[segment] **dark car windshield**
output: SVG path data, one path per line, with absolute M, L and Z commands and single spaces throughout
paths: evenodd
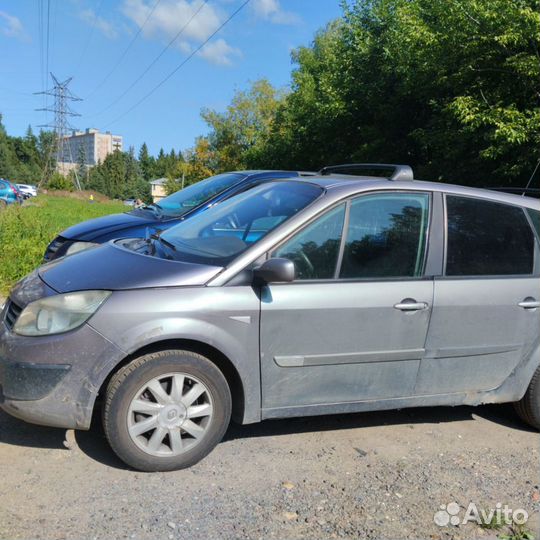
M 267 183 L 235 196 L 225 202 L 187 220 L 163 232 L 160 237 L 175 249 L 177 258 L 183 261 L 220 266 L 224 266 L 285 221 L 306 207 L 322 194 L 322 188 L 313 184 L 293 181 L 280 181 Z
M 160 200 L 157 206 L 163 215 L 170 217 L 180 217 L 192 209 L 197 207 L 204 203 L 213 197 L 224 191 L 241 181 L 246 175 L 238 173 L 227 173 L 211 177 L 191 185 L 171 195 Z

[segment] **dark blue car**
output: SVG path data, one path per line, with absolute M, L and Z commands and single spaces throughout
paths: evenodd
M 59 257 L 89 248 L 116 238 L 127 237 L 136 238 L 145 236 L 148 229 L 153 233 L 169 228 L 190 217 L 232 196 L 272 179 L 297 177 L 301 174 L 296 171 L 238 171 L 222 174 L 208 178 L 164 198 L 156 203 L 121 214 L 115 214 L 86 221 L 65 230 L 49 244 L 44 257 L 46 263 Z

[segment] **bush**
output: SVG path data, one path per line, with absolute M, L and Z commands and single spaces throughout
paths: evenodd
M 64 176 L 57 172 L 54 172 L 48 182 L 46 186 L 50 189 L 56 190 L 73 191 L 74 187 L 73 182 L 68 178 Z

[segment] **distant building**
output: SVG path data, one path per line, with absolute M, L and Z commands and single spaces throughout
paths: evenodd
M 97 165 L 99 162 L 103 162 L 107 156 L 116 150 L 122 151 L 123 147 L 123 140 L 122 136 L 114 135 L 109 132 L 101 133 L 96 129 L 88 128 L 84 131 L 73 131 L 71 135 L 64 138 L 63 153 L 59 160 L 59 170 L 70 170 L 80 162 L 81 151 L 84 158 L 85 164 L 90 167 Z
M 150 182 L 151 188 L 151 194 L 153 202 L 155 203 L 167 196 L 165 185 L 168 179 L 164 178 L 160 178 Z

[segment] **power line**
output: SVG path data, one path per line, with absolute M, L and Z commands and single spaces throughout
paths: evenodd
M 80 67 L 85 56 L 92 38 L 95 30 L 96 25 L 97 25 L 102 6 L 103 6 L 103 0 L 100 1 L 96 10 L 94 13 L 94 18 L 91 22 L 91 28 L 87 39 L 78 63 L 76 67 L 77 72 Z
M 38 29 L 39 51 L 40 74 L 41 82 L 41 90 L 44 92 L 46 88 L 47 75 L 45 69 L 45 62 L 44 39 L 44 7 L 43 0 L 37 0 L 38 16 Z M 44 94 L 43 101 L 43 107 L 45 111 L 48 107 L 47 96 Z M 47 116 L 45 112 L 45 121 L 47 120 Z
M 142 103 L 163 85 L 206 45 L 209 41 L 225 27 L 251 0 L 246 0 L 210 35 L 210 36 L 189 55 L 171 72 L 130 108 L 114 120 L 106 125 L 107 127 L 117 122 L 131 112 Z
M 111 108 L 117 103 L 140 81 L 157 62 L 163 55 L 174 43 L 186 29 L 192 21 L 207 3 L 209 0 L 203 0 L 199 7 L 192 15 L 189 19 L 178 32 L 161 51 L 147 67 L 143 72 L 125 91 L 106 107 L 94 115 L 91 116 L 99 116 Z
M 56 32 L 58 16 L 58 4 L 59 0 L 53 0 L 53 8 L 52 6 L 53 13 L 51 31 L 51 54 L 50 63 L 54 66 L 55 53 L 57 44 L 56 39 Z
M 46 68 L 45 73 L 49 73 L 49 57 L 50 35 L 50 0 L 47 0 L 47 15 L 46 36 Z
M 37 0 L 38 16 L 38 29 L 39 51 L 40 70 L 41 84 L 42 90 L 46 89 L 45 88 L 44 66 L 43 43 L 43 18 L 42 14 L 43 10 L 43 0 Z
M 134 36 L 113 67 L 110 71 L 101 81 L 86 97 L 87 100 L 94 95 L 96 91 L 100 89 L 104 84 L 116 70 L 123 60 L 130 49 L 133 45 L 144 28 L 150 19 L 161 0 L 157 0 L 143 23 Z

